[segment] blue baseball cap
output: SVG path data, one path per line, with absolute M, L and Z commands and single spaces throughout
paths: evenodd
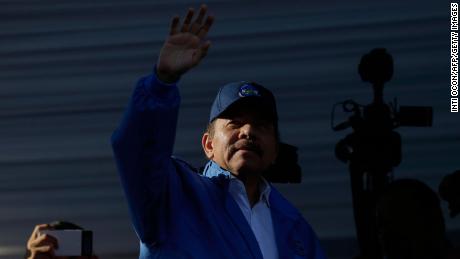
M 246 102 L 261 110 L 275 122 L 277 122 L 278 118 L 275 99 L 271 91 L 259 84 L 252 82 L 241 81 L 227 84 L 220 88 L 212 105 L 209 119 L 209 123 L 220 116 L 231 107 L 238 105 L 238 103 Z

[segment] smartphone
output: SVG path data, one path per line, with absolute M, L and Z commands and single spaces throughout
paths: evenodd
M 58 245 L 58 249 L 55 249 L 55 256 L 92 256 L 92 248 L 93 238 L 92 231 L 88 230 L 42 230 L 41 233 L 50 235 L 57 239 Z

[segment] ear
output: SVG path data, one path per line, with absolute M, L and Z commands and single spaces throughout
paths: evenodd
M 213 154 L 213 145 L 212 140 L 213 140 L 208 132 L 205 132 L 202 137 L 202 147 L 208 159 L 212 159 L 214 155 Z

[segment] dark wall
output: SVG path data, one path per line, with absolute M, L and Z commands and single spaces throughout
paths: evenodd
M 395 59 L 395 76 L 384 91 L 387 102 L 397 96 L 400 104 L 434 106 L 434 124 L 432 128 L 405 128 L 400 130 L 403 138 L 403 162 L 395 171 L 395 177 L 417 177 L 435 189 L 444 175 L 460 168 L 458 156 L 460 116 L 450 112 L 449 59 L 450 51 L 449 3 L 430 1 L 409 2 L 323 1 L 316 3 L 301 1 L 209 1 L 208 6 L 217 19 L 209 37 L 213 44 L 205 62 L 181 79 L 182 105 L 175 149 L 178 155 L 198 166 L 204 161 L 200 145 L 200 138 L 208 117 L 209 108 L 218 87 L 229 81 L 254 80 L 273 90 L 279 104 L 280 126 L 283 140 L 298 146 L 304 176 L 302 185 L 280 185 L 279 189 L 301 210 L 323 240 L 347 240 L 355 235 L 347 167 L 334 158 L 334 144 L 346 133 L 334 133 L 330 128 L 330 111 L 334 103 L 350 98 L 365 104 L 371 101 L 371 88 L 360 80 L 356 69 L 361 56 L 376 47 L 386 47 Z M 28 1 L 0 3 L 0 227 L 0 257 L 9 258 L 22 252 L 27 238 L 35 224 L 61 219 L 74 221 L 95 232 L 95 249 L 105 259 L 137 252 L 138 244 L 132 228 L 112 157 L 109 138 L 120 118 L 137 78 L 151 72 L 158 51 L 168 30 L 170 16 L 174 14 L 184 14 L 188 6 L 199 7 L 199 3 L 190 1 Z M 338 242 L 338 250 L 328 252 L 335 255 L 348 255 L 349 251 Z M 460 229 L 460 223 L 447 219 L 448 230 Z

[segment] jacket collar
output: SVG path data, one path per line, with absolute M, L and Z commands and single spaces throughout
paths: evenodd
M 203 176 L 208 177 L 210 178 L 215 177 L 222 175 L 229 177 L 231 176 L 231 173 L 218 165 L 218 164 L 211 160 L 209 160 L 207 164 L 205 166 L 203 172 Z
M 220 177 L 224 176 L 230 180 L 230 184 L 229 189 L 230 192 L 241 192 L 246 193 L 246 191 L 243 182 L 236 177 L 229 171 L 221 167 L 214 161 L 210 160 L 206 165 L 203 172 L 203 175 L 210 178 L 215 177 Z M 259 186 L 260 190 L 260 195 L 259 199 L 266 203 L 270 209 L 270 197 L 271 187 L 267 180 L 263 177 L 261 177 L 261 181 Z

